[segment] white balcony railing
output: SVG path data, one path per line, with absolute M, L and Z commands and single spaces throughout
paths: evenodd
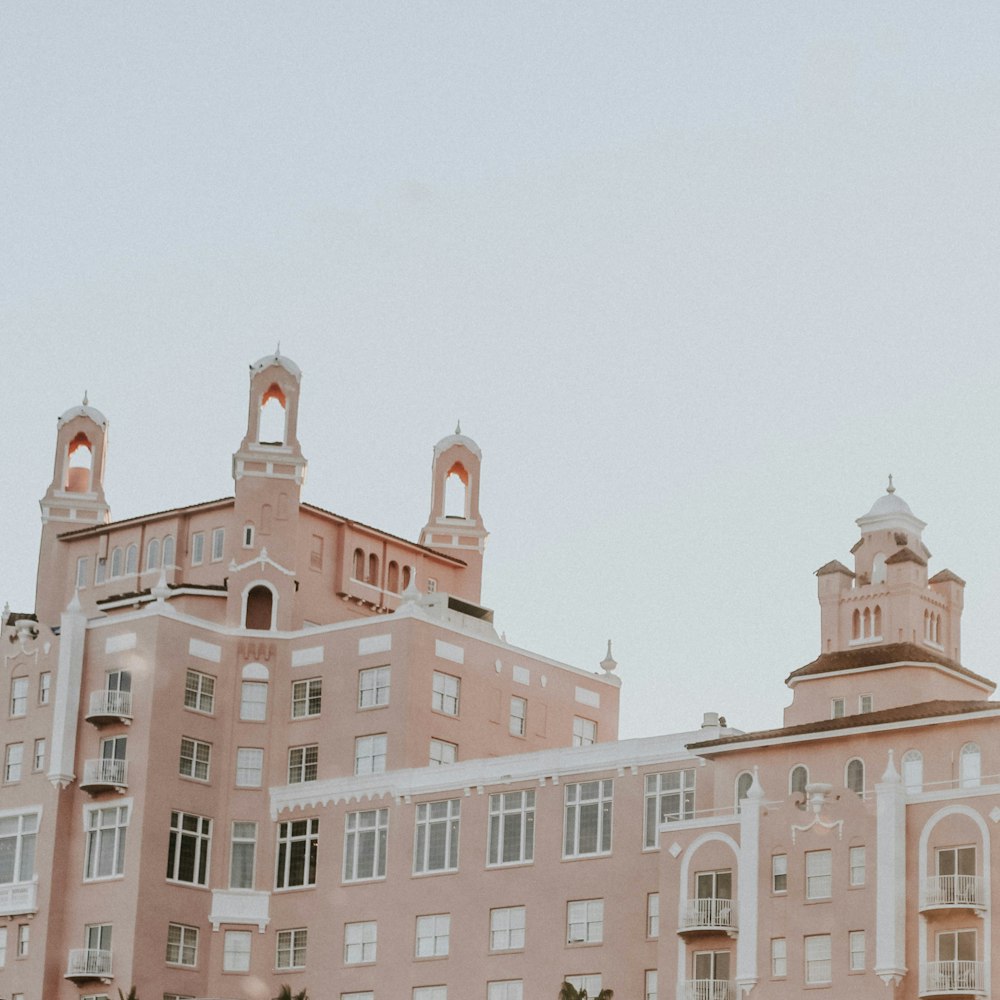
M 112 978 L 112 954 L 111 950 L 89 949 L 70 949 L 65 978 L 72 978 L 85 979 L 89 978 L 108 979 Z
M 986 902 L 983 877 L 976 875 L 939 875 L 925 878 L 921 908 L 938 907 L 962 907 L 985 908 Z
M 0 915 L 8 916 L 35 913 L 37 909 L 37 884 L 33 881 L 0 885 Z
M 128 691 L 106 690 L 92 691 L 90 695 L 88 718 L 103 718 L 107 717 L 127 719 L 132 719 L 132 693 Z
M 920 996 L 951 995 L 970 995 L 985 994 L 984 977 L 984 963 L 980 961 L 954 960 L 927 963 L 922 966 Z
M 687 901 L 684 913 L 681 929 L 710 928 L 717 928 L 728 931 L 736 928 L 736 901 L 731 899 L 715 898 L 701 898 Z
M 84 761 L 83 779 L 81 783 L 81 788 L 100 786 L 122 788 L 127 787 L 127 761 L 123 759 L 101 758 Z
M 737 991 L 734 981 L 711 979 L 686 980 L 685 987 L 685 1000 L 737 1000 Z

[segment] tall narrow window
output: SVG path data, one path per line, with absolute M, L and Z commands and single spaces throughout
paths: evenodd
M 152 570 L 159 569 L 161 564 L 160 559 L 160 541 L 156 538 L 151 538 L 147 544 L 146 561 L 146 570 Z
M 219 527 L 212 530 L 212 545 L 211 560 L 214 562 L 222 560 L 224 554 L 225 528 Z
M 384 878 L 386 871 L 386 853 L 388 822 L 388 809 L 379 809 L 348 813 L 345 820 L 346 829 L 344 853 L 344 868 L 343 881 L 348 882 Z
M 787 974 L 787 940 L 784 938 L 773 938 L 771 941 L 771 974 L 773 978 L 784 978 Z
M 262 585 L 258 585 L 251 588 L 247 594 L 246 601 L 246 615 L 245 628 L 253 630 L 271 630 L 273 622 L 273 607 L 274 595 L 269 587 Z
M 863 971 L 865 967 L 866 951 L 866 947 L 865 930 L 849 931 L 849 965 L 850 971 L 855 972 Z
M 129 806 L 123 805 L 98 808 L 87 808 L 86 813 L 86 842 L 84 879 L 88 881 L 122 876 L 124 869 L 125 841 L 129 815 Z
M 772 865 L 772 893 L 787 893 L 787 882 L 788 858 L 786 854 L 776 854 L 771 857 Z
M 962 746 L 960 754 L 960 787 L 965 788 L 978 787 L 981 782 L 981 753 L 978 743 L 970 742 Z
M 77 561 L 75 585 L 77 589 L 81 589 L 86 588 L 88 576 L 88 567 L 89 561 L 87 557 L 79 557 Z
M 315 885 L 318 854 L 319 818 L 313 818 L 279 823 L 278 831 L 278 847 L 276 889 L 311 886 Z
M 22 776 L 23 756 L 24 747 L 23 743 L 16 743 L 14 744 L 8 744 L 6 748 L 4 778 L 5 783 L 14 783 L 20 781 Z
M 902 777 L 906 791 L 911 794 L 921 793 L 923 783 L 923 760 L 921 752 L 915 749 L 911 749 L 904 754 L 902 760 Z
M 367 582 L 376 587 L 380 585 L 379 568 L 379 561 L 377 556 L 373 553 L 369 555 L 368 566 L 368 577 Z
M 849 862 L 850 870 L 849 885 L 853 887 L 864 886 L 866 879 L 866 850 L 864 846 L 854 846 L 849 849 Z
M 489 807 L 488 865 L 522 864 L 533 861 L 535 806 L 535 790 L 524 790 L 490 795 Z
M 111 559 L 111 567 L 110 572 L 111 578 L 121 577 L 123 570 L 123 556 L 121 547 L 115 547 L 112 552 Z
M 647 937 L 656 939 L 659 935 L 660 925 L 660 901 L 659 892 L 647 894 L 647 918 L 646 923 Z
M 364 582 L 365 574 L 365 555 L 362 549 L 358 548 L 354 550 L 353 557 L 352 575 L 355 580 L 359 582 Z
M 514 696 L 510 699 L 509 731 L 512 735 L 519 736 L 524 736 L 526 732 L 526 699 Z
M 605 779 L 565 785 L 564 857 L 580 857 L 611 853 L 613 789 L 613 779 Z
M 191 564 L 194 566 L 200 565 L 204 562 L 205 539 L 205 535 L 203 531 L 193 533 L 191 541 Z
M 393 593 L 399 593 L 399 567 L 397 561 L 390 561 L 387 568 L 387 580 L 386 589 Z
M 135 574 L 138 570 L 138 549 L 135 544 L 131 544 L 126 548 L 125 565 L 125 571 L 126 575 Z
M 164 568 L 169 569 L 173 567 L 175 558 L 175 544 L 173 536 L 168 535 L 164 539 L 162 549 L 162 563 Z
M 241 747 L 237 749 L 236 772 L 236 786 L 244 788 L 260 787 L 262 783 L 262 775 L 264 752 L 263 748 L 251 748 Z
M 831 935 L 814 935 L 805 937 L 805 980 L 807 984 L 831 982 Z
M 789 786 L 790 794 L 804 794 L 808 783 L 808 769 L 803 765 L 796 765 L 790 773 Z
M 39 693 L 38 695 L 39 705 L 48 705 L 50 700 L 51 680 L 51 672 L 46 671 L 39 674 Z
M 645 784 L 644 847 L 651 848 L 657 846 L 657 833 L 659 824 L 694 818 L 695 771 L 691 768 L 680 770 L 645 775 Z
M 845 784 L 848 789 L 859 795 L 863 795 L 865 790 L 865 770 L 863 761 L 856 758 L 849 761 L 845 770 Z
M 14 677 L 11 682 L 10 715 L 14 717 L 26 715 L 27 709 L 29 681 L 28 676 Z
M 832 893 L 832 852 L 828 850 L 806 852 L 806 899 L 817 899 L 830 898 Z
M 211 819 L 176 811 L 171 813 L 167 869 L 166 876 L 168 880 L 197 885 L 207 885 L 211 837 Z
M 427 803 L 417 805 L 414 847 L 414 873 L 422 873 L 457 870 L 458 857 L 461 802 L 458 798 Z
M 223 972 L 246 972 L 250 970 L 252 935 L 249 931 L 226 930 L 224 938 L 223 967 Z
M 232 889 L 253 889 L 254 883 L 255 856 L 257 833 L 257 826 L 256 822 L 236 821 L 232 823 L 232 833 L 229 886 Z
M 255 681 L 241 681 L 241 690 L 240 719 L 247 721 L 262 721 L 266 720 L 267 683 Z

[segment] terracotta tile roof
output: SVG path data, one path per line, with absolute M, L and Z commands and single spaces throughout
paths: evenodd
M 30 620 L 35 622 L 39 621 L 35 613 L 30 613 L 10 612 L 3 624 L 7 626 L 13 626 L 16 621 L 21 620 Z
M 179 514 L 197 511 L 234 502 L 234 497 L 226 497 L 215 500 L 202 502 L 182 507 L 173 508 L 97 525 L 90 526 L 60 533 L 58 538 L 72 538 L 92 534 L 96 535 L 132 524 L 146 522 Z
M 915 643 L 903 642 L 865 646 L 853 649 L 823 654 L 813 661 L 795 670 L 785 679 L 785 683 L 797 678 L 839 671 L 857 669 L 899 662 L 935 663 L 944 666 L 962 675 L 994 688 L 995 684 L 987 678 L 977 674 L 940 653 Z
M 831 560 L 816 570 L 814 575 L 819 576 L 827 575 L 835 573 L 842 573 L 854 577 L 855 575 L 848 567 L 836 560 Z
M 1000 702 L 984 700 L 963 701 L 935 700 L 932 701 L 832 719 L 828 719 L 776 729 L 753 732 L 688 744 L 686 748 L 693 750 L 766 740 L 778 740 L 788 737 L 891 724 L 908 721 L 946 717 L 985 711 L 1000 711 Z
M 227 593 L 227 586 L 218 584 L 197 584 L 180 582 L 182 583 L 167 584 L 168 590 L 174 590 L 185 588 L 196 591 L 217 592 Z M 126 592 L 99 599 L 95 602 L 98 606 L 109 603 L 149 596 L 152 592 L 151 587 L 140 590 Z
M 942 582 L 954 582 L 959 584 L 964 587 L 967 582 L 948 569 L 944 569 L 939 572 L 929 579 L 927 583 L 932 584 Z
M 905 546 L 886 559 L 886 565 L 890 565 L 908 562 L 913 562 L 923 566 L 927 566 L 927 560 L 909 548 Z

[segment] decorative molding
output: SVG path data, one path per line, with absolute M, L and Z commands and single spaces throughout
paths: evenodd
M 294 571 L 280 565 L 269 556 L 266 547 L 262 547 L 260 553 L 255 557 L 242 564 L 237 564 L 235 559 L 231 560 L 229 567 L 229 572 L 234 573 L 241 572 L 251 567 L 258 565 L 262 566 L 269 565 L 288 577 L 294 577 Z

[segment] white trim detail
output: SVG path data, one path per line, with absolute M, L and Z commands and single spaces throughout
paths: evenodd
M 435 639 L 435 655 L 440 658 L 445 659 L 460 664 L 464 664 L 464 648 L 455 644 L 449 643 L 439 639 Z
M 191 638 L 189 642 L 189 655 L 210 662 L 217 663 L 221 662 L 222 649 L 219 645 L 211 643 L 195 638 Z
M 876 947 L 874 972 L 888 985 L 898 986 L 907 972 L 905 947 L 906 913 L 906 803 L 905 788 L 895 766 L 893 751 L 890 749 L 887 768 L 880 781 L 875 785 L 876 797 Z
M 135 632 L 129 632 L 107 637 L 105 644 L 105 653 L 108 654 L 134 649 L 137 644 L 137 636 Z
M 318 646 L 301 649 L 293 650 L 291 654 L 291 666 L 294 668 L 319 664 L 324 662 L 325 651 L 323 646 Z
M 249 593 L 257 587 L 263 587 L 269 591 L 272 597 L 271 614 L 271 620 L 268 629 L 251 629 L 244 627 L 244 632 L 249 632 L 256 635 L 263 631 L 272 632 L 276 629 L 279 599 L 278 591 L 268 580 L 258 578 L 249 582 L 244 586 L 241 596 L 241 608 L 240 619 L 241 623 L 246 624 L 248 599 Z
M 881 671 L 898 668 L 926 668 L 940 671 L 951 677 L 964 681 L 987 692 L 993 692 L 996 687 L 995 683 L 977 679 L 966 674 L 952 669 L 944 665 L 928 661 L 899 661 L 891 663 L 804 675 L 788 679 L 785 684 L 792 689 L 798 683 L 835 677 L 849 676 L 876 671 Z
M 576 685 L 575 690 L 575 701 L 581 704 L 596 708 L 600 708 L 600 697 L 599 693 Z
M 282 566 L 276 562 L 268 555 L 266 547 L 263 547 L 258 555 L 242 564 L 237 564 L 233 558 L 228 569 L 232 573 L 240 572 L 252 566 L 258 565 L 262 566 L 269 565 L 283 574 L 290 577 L 294 577 L 294 571 Z
M 358 638 L 358 655 L 366 655 L 381 652 L 387 652 L 391 651 L 392 645 L 392 635 L 389 633 Z

